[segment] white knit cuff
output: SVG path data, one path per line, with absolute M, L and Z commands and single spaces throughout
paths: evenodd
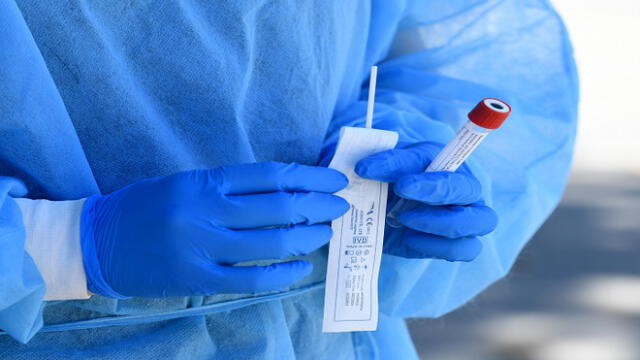
M 45 282 L 47 289 L 44 300 L 61 300 L 86 299 L 90 297 L 88 292 L 80 241 L 80 217 L 85 199 L 70 201 L 57 201 L 21 199 L 15 199 L 21 210 L 26 233 L 25 249 L 34 261 Z

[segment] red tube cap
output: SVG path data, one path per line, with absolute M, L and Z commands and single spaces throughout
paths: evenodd
M 506 103 L 500 100 L 493 98 L 485 98 L 476 105 L 472 111 L 468 114 L 468 118 L 474 123 L 479 126 L 488 129 L 498 129 L 511 113 L 511 107 Z

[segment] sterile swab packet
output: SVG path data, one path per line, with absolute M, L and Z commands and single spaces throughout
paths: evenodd
M 349 178 L 349 186 L 336 194 L 347 200 L 352 205 L 346 214 L 332 222 L 333 236 L 330 242 L 329 249 L 324 303 L 323 332 L 369 331 L 376 330 L 378 317 L 378 279 L 384 235 L 388 184 L 360 177 L 355 173 L 355 166 L 359 160 L 379 152 L 394 148 L 398 140 L 398 133 L 391 131 L 372 129 L 373 109 L 377 68 L 373 67 L 371 73 L 369 100 L 365 128 L 342 127 L 335 154 L 329 166 L 344 173 Z
M 469 119 L 454 137 L 436 157 L 424 171 L 427 172 L 448 171 L 453 172 L 457 170 L 486 136 L 493 130 L 501 126 L 511 112 L 510 106 L 506 103 L 500 100 L 492 98 L 485 98 L 477 104 L 473 110 L 467 115 Z M 387 224 L 396 228 L 401 226 L 398 217 L 401 212 L 409 208 L 409 202 L 404 199 L 400 199 L 391 210 L 387 216 Z

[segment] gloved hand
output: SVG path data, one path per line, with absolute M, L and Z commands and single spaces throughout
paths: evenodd
M 290 256 L 304 255 L 317 249 L 329 241 L 332 234 L 330 226 L 323 224 L 342 215 L 350 208 L 346 200 L 330 194 L 345 187 L 349 181 L 341 172 L 326 168 L 268 162 L 182 172 L 169 176 L 142 180 L 108 195 L 96 195 L 88 198 L 84 206 L 81 221 L 81 239 L 89 289 L 93 293 L 118 298 L 127 296 L 164 297 L 234 293 L 251 293 L 285 288 L 311 272 L 312 266 L 309 262 L 300 260 L 276 263 L 266 266 L 232 266 L 239 262 L 264 259 L 280 259 Z
M 424 173 L 424 170 L 444 146 L 429 142 L 422 142 L 403 148 L 381 152 L 361 160 L 356 167 L 356 173 L 363 177 L 393 183 L 393 194 L 390 194 L 389 209 L 397 202 L 398 197 L 412 200 L 413 204 L 399 215 L 398 219 L 404 226 L 400 228 L 386 227 L 385 252 L 399 256 L 411 258 L 436 258 L 451 261 L 471 261 L 480 253 L 482 245 L 478 237 L 489 233 L 497 226 L 497 213 L 483 203 L 481 184 L 465 164 L 455 172 L 434 172 Z

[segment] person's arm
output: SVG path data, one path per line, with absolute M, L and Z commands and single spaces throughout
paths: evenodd
M 0 6 L 0 110 L 0 329 L 21 342 L 27 342 L 42 326 L 43 300 L 87 298 L 87 294 L 79 251 L 78 228 L 71 225 L 77 222 L 81 206 L 77 202 L 16 199 L 25 196 L 40 198 L 47 194 L 47 198 L 58 200 L 77 199 L 79 194 L 87 195 L 97 192 L 97 187 L 89 170 L 78 139 L 73 131 L 66 131 L 73 127 L 58 91 L 36 44 L 16 4 L 12 1 L 1 1 Z M 58 191 L 67 183 L 79 184 L 78 178 L 84 180 L 84 185 L 75 185 L 76 196 Z M 51 158 L 65 158 L 65 167 L 51 162 Z M 38 126 L 46 126 L 49 131 L 33 131 Z M 62 260 L 67 267 L 55 265 Z M 38 245 L 50 239 L 44 247 Z M 47 134 L 48 138 L 43 140 L 42 134 Z M 71 274 L 64 270 L 77 270 Z M 30 144 L 47 144 L 36 147 Z M 54 219 L 44 214 L 56 215 Z M 47 271 L 56 268 L 55 273 Z M 32 148 L 28 153 L 24 148 Z M 34 221 L 39 217 L 44 221 Z
M 560 18 L 546 1 L 519 3 L 500 1 L 457 1 L 451 2 L 417 1 L 409 5 L 387 58 L 379 64 L 378 86 L 374 127 L 399 131 L 401 146 L 425 141 L 445 144 L 465 121 L 468 111 L 483 97 L 497 97 L 512 105 L 513 112 L 502 128 L 490 135 L 468 160 L 469 170 L 482 184 L 482 201 L 497 212 L 498 224 L 493 232 L 479 237 L 483 248 L 475 260 L 466 263 L 414 258 L 448 258 L 439 254 L 420 252 L 404 257 L 386 255 L 383 259 L 380 277 L 381 311 L 398 316 L 439 316 L 463 304 L 510 270 L 519 252 L 556 206 L 562 194 L 570 167 L 575 135 L 578 93 L 576 71 L 570 43 Z M 384 169 L 373 176 L 361 170 L 361 175 L 387 181 L 407 157 L 389 155 L 386 161 L 371 162 L 373 168 Z M 362 121 L 366 109 L 363 98 L 337 117 L 332 126 L 336 129 L 343 125 L 356 124 Z M 452 232 L 467 229 L 477 218 L 451 220 L 426 216 L 425 224 L 443 223 Z M 428 162 L 434 155 L 424 151 L 415 162 Z M 396 240 L 396 230 L 387 228 L 387 242 Z M 427 184 L 439 180 L 416 174 Z M 328 136 L 328 144 L 337 136 L 335 131 Z M 457 184 L 451 190 L 460 189 L 464 184 Z M 395 184 L 395 193 L 404 194 Z
M 22 183 L 14 179 L 4 177 L 0 177 L 0 329 L 4 330 L 18 341 L 25 342 L 33 336 L 42 326 L 41 306 L 46 290 L 44 282 L 33 260 L 25 251 L 25 229 L 22 222 L 21 211 L 12 196 L 21 196 L 26 193 L 26 189 Z

